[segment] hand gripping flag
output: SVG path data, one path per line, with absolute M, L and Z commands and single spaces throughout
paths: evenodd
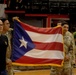
M 14 21 L 14 29 L 13 44 L 12 59 L 13 64 L 16 65 L 14 64 L 18 65 L 29 66 L 48 65 L 58 66 L 62 66 L 64 57 L 63 44 L 62 28 L 63 27 L 58 26 L 60 27 L 48 28 L 41 28 L 32 26 L 22 22 Z

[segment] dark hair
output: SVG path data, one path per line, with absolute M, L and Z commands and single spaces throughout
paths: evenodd
M 1 19 L 3 23 L 7 20 L 9 20 L 7 18 L 3 18 Z
M 60 20 L 56 23 L 63 23 L 64 21 L 65 20 Z
M 56 23 L 61 23 L 61 26 L 65 26 L 63 25 L 66 24 L 68 25 L 68 23 L 67 22 L 63 20 L 60 20 Z
M 62 24 L 63 27 L 66 23 L 68 26 L 68 24 L 65 20 Z

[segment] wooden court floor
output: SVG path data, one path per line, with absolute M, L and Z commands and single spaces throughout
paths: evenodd
M 50 69 L 46 70 L 38 70 L 26 71 L 18 72 L 14 72 L 14 75 L 50 75 L 50 71 L 51 73 Z M 73 68 L 73 75 L 76 75 L 76 68 Z

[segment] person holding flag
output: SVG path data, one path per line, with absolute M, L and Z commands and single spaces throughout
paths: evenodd
M 75 61 L 75 56 L 74 52 L 75 54 L 74 49 L 74 44 L 75 46 L 73 35 L 68 31 L 69 27 L 68 23 L 64 21 L 60 21 L 56 24 L 58 25 L 58 24 L 62 26 L 63 30 L 63 36 L 64 48 L 65 56 L 64 60 L 63 65 L 62 67 L 55 67 L 55 66 L 51 68 L 51 75 L 72 75 L 72 62 L 75 63 L 72 61 Z

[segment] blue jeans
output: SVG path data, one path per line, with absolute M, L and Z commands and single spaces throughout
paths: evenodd
M 2 72 L 1 70 L 0 75 L 7 75 L 7 71 L 5 70 L 3 71 Z

